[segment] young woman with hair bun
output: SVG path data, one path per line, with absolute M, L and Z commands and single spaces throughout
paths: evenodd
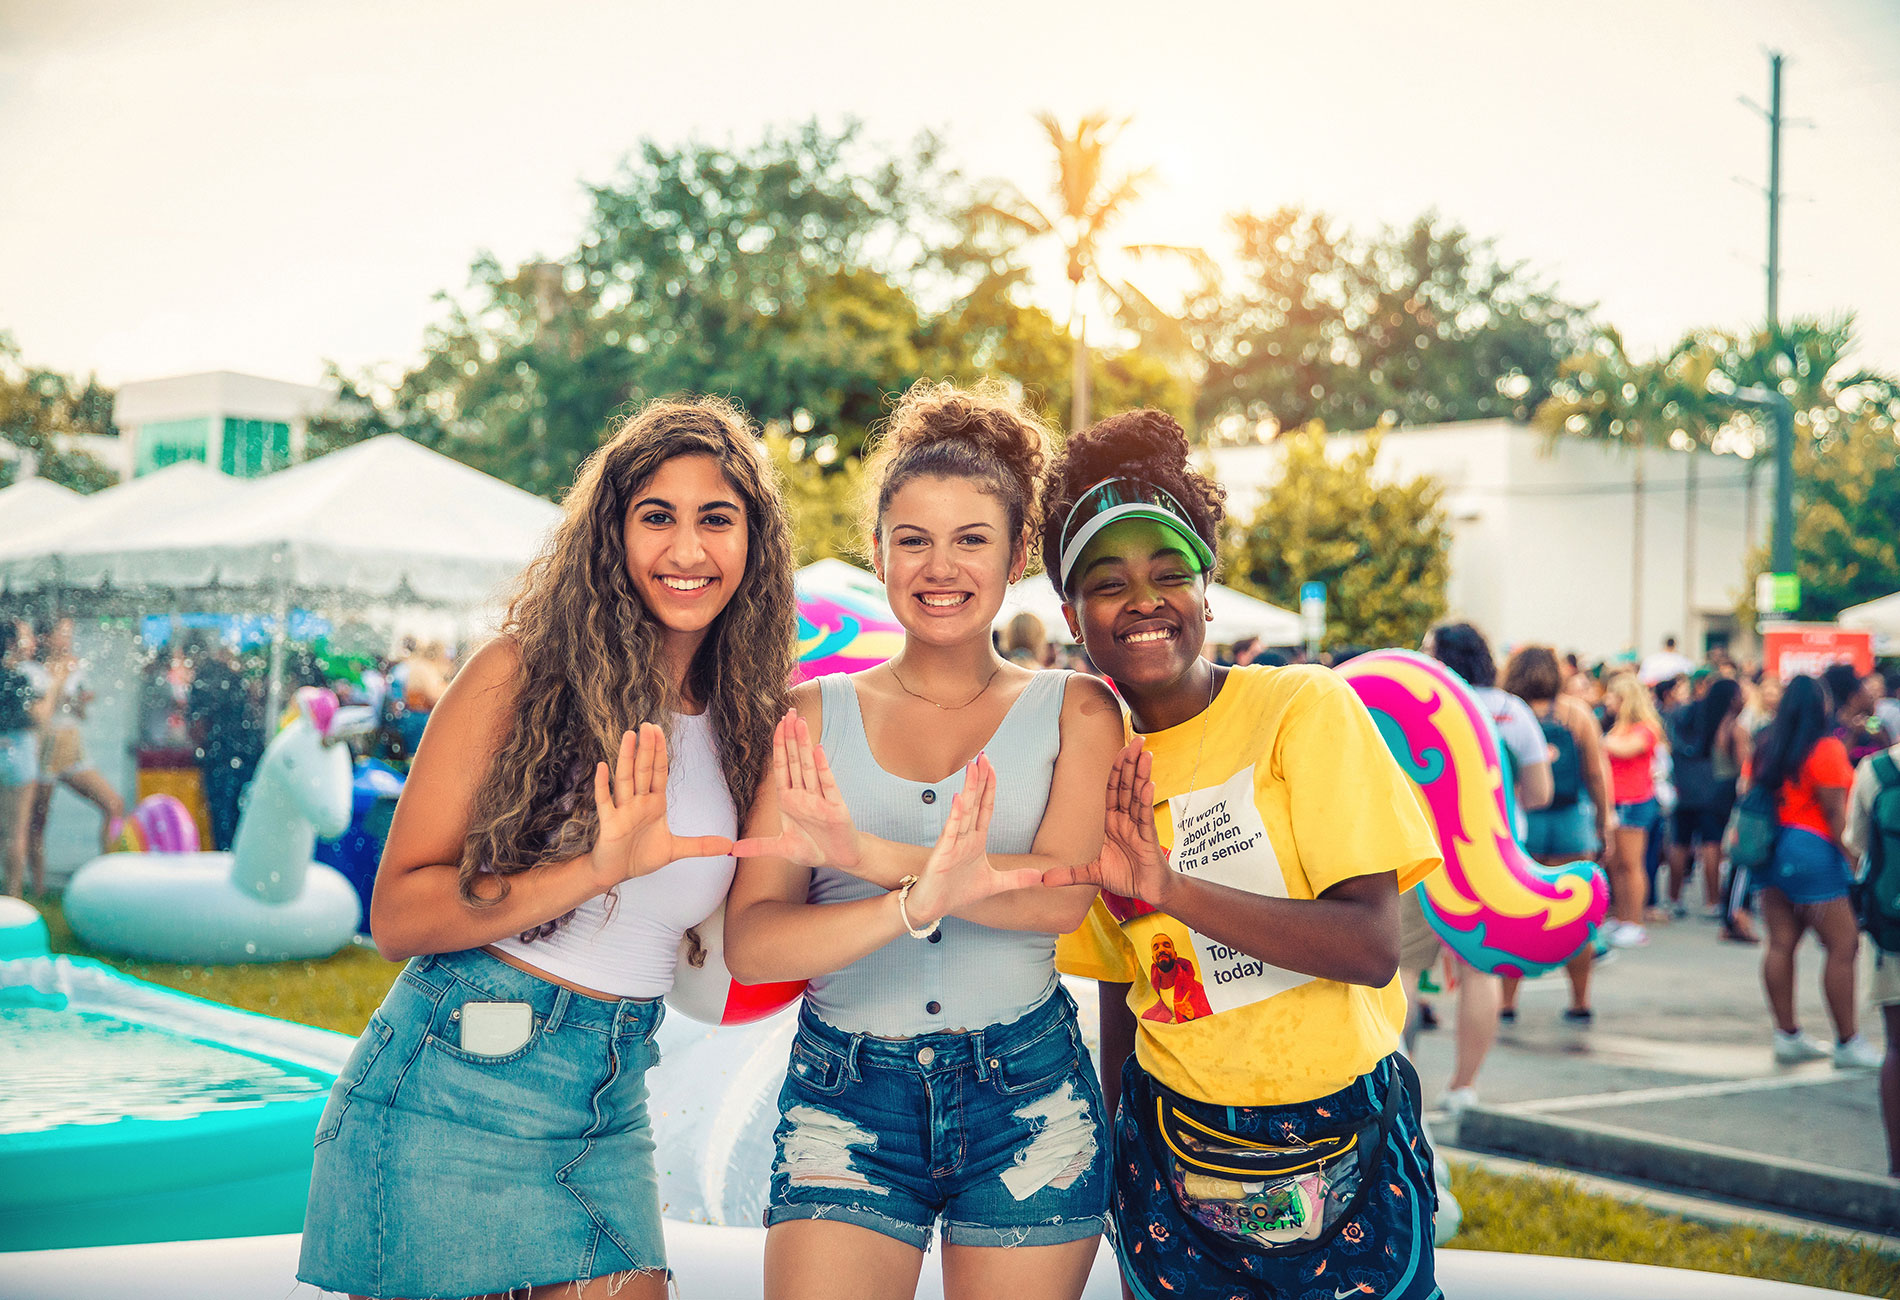
M 1318 666 L 1220 668 L 1202 657 L 1224 494 L 1189 466 L 1186 436 L 1164 412 L 1139 410 L 1102 421 L 1072 439 L 1047 475 L 1042 553 L 1074 633 L 1126 703 L 1134 739 L 1116 760 L 1108 789 L 1105 848 L 1091 863 L 1048 871 L 1045 883 L 1102 890 L 1084 925 L 1058 945 L 1062 970 L 1101 981 L 1103 1087 L 1114 1112 L 1114 1238 L 1128 1294 L 1140 1298 L 1243 1295 L 1323 1300 L 1360 1294 L 1414 1300 L 1438 1296 L 1431 1248 L 1435 1196 L 1417 1078 L 1398 1050 L 1406 1003 L 1398 981 L 1398 893 L 1441 864 L 1432 830 L 1366 709 L 1345 681 Z
M 527 570 L 499 637 L 475 654 L 433 710 L 389 832 L 371 909 L 372 934 L 385 957 L 410 959 L 336 1081 L 318 1131 L 299 1278 L 360 1297 L 663 1297 L 667 1278 L 645 1078 L 683 932 L 715 911 L 733 875 L 732 839 L 766 777 L 796 644 L 789 523 L 750 422 L 727 402 L 708 399 L 647 405 L 583 464 L 547 551 Z
M 1030 563 L 1045 432 L 1037 420 L 1000 391 L 923 383 L 898 402 L 869 462 L 869 547 L 906 639 L 886 665 L 800 685 L 775 738 L 773 787 L 755 808 L 726 917 L 726 958 L 735 977 L 748 982 L 809 979 L 785 1083 L 766 1221 L 766 1294 L 774 1300 L 912 1297 L 935 1224 L 942 1219 L 944 1288 L 949 1297 L 1078 1297 L 1095 1256 L 1108 1211 L 1105 1114 L 1070 999 L 1054 972 L 1055 937 L 1079 925 L 1095 895 L 1093 886 L 1043 887 L 1043 871 L 1093 859 L 1102 842 L 1104 784 L 1122 739 L 1118 708 L 1104 685 L 1079 674 L 1024 669 L 995 653 L 990 630 L 1008 587 Z

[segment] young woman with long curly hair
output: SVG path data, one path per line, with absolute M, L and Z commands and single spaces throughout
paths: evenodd
M 1189 467 L 1186 437 L 1172 418 L 1152 409 L 1111 417 L 1072 437 L 1046 480 L 1043 553 L 1073 631 L 1125 701 L 1135 738 L 1116 760 L 1107 797 L 1106 847 L 1091 863 L 1050 871 L 1046 883 L 1101 888 L 1085 924 L 1058 945 L 1062 970 L 1100 981 L 1103 1087 L 1114 1110 L 1114 1238 L 1127 1291 L 1136 1297 L 1240 1295 L 1310 1300 L 1365 1294 L 1404 1300 L 1434 1298 L 1432 1157 L 1421 1128 L 1419 1080 L 1398 1050 L 1406 1002 L 1397 977 L 1400 949 L 1398 893 L 1441 863 L 1432 830 L 1364 705 L 1345 680 L 1318 666 L 1219 668 L 1202 656 L 1223 503 L 1221 488 Z
M 324 1288 L 375 1297 L 531 1295 L 662 1297 L 667 1277 L 644 1079 L 682 935 L 721 903 L 733 874 L 732 841 L 765 777 L 794 659 L 795 627 L 788 519 L 749 422 L 726 402 L 654 402 L 632 417 L 582 466 L 547 551 L 527 570 L 499 637 L 475 654 L 434 709 L 392 824 L 371 907 L 372 934 L 385 957 L 410 959 L 340 1075 L 320 1124 L 299 1277 Z
M 869 464 L 869 543 L 905 641 L 887 665 L 804 684 L 777 738 L 774 790 L 758 804 L 727 914 L 726 960 L 742 981 L 809 979 L 785 1084 L 766 1219 L 766 1294 L 776 1300 L 893 1300 L 914 1295 L 929 1238 L 941 1217 L 946 1295 L 1077 1297 L 1085 1284 L 1108 1212 L 1104 1112 L 1070 999 L 1054 973 L 1055 937 L 1081 922 L 1095 891 L 1042 887 L 1043 869 L 1092 859 L 1101 845 L 1104 785 L 1122 734 L 1113 695 L 1093 678 L 1014 665 L 994 650 L 990 629 L 1008 588 L 1030 562 L 1044 430 L 1003 393 L 922 383 L 899 402 Z

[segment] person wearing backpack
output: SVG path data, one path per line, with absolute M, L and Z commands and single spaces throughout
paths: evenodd
M 1837 1069 L 1879 1066 L 1881 1057 L 1858 1032 L 1854 983 L 1859 934 L 1849 896 L 1852 875 L 1842 843 L 1852 773 L 1843 742 L 1829 734 L 1832 710 L 1826 685 L 1817 677 L 1798 676 L 1788 682 L 1776 717 L 1763 737 L 1752 768 L 1755 786 L 1773 794 L 1778 827 L 1762 885 L 1762 905 L 1769 932 L 1762 977 L 1775 1028 L 1775 1061 L 1790 1063 L 1832 1057 Z M 1826 953 L 1823 988 L 1837 1040 L 1832 1049 L 1801 1031 L 1795 1016 L 1795 950 L 1808 929 L 1814 929 Z
M 1721 894 L 1721 841 L 1735 802 L 1741 765 L 1736 752 L 1737 732 L 1733 724 L 1743 705 L 1740 684 L 1731 678 L 1715 678 L 1707 693 L 1681 713 L 1672 728 L 1674 778 L 1678 796 L 1669 848 L 1669 896 L 1673 915 L 1680 920 L 1688 914 L 1682 899 L 1690 871 L 1699 866 L 1706 906 L 1711 920 L 1725 917 Z
M 1876 959 L 1872 1001 L 1882 1011 L 1887 1045 L 1880 1075 L 1881 1110 L 1889 1155 L 1889 1176 L 1900 1178 L 1900 747 L 1899 743 L 1866 759 L 1858 769 L 1851 792 L 1844 841 L 1850 855 L 1864 863 L 1857 891 L 1860 923 L 1874 943 Z
M 1542 730 L 1550 756 L 1553 794 L 1547 806 L 1526 812 L 1525 850 L 1543 865 L 1560 865 L 1597 856 L 1609 842 L 1612 824 L 1610 780 L 1600 729 L 1588 704 L 1564 688 L 1564 677 L 1553 649 L 1533 644 L 1515 651 L 1507 662 L 1501 684 L 1505 690 L 1525 701 Z M 1586 1026 L 1593 1022 L 1588 986 L 1595 958 L 1594 944 L 1586 944 L 1565 964 L 1572 997 L 1561 1017 L 1566 1024 Z M 1500 1020 L 1515 1023 L 1520 979 L 1503 979 Z

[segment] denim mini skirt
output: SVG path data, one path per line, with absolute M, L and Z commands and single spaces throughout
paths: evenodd
M 658 1060 L 652 1039 L 664 1012 L 660 1000 L 601 1000 L 576 993 L 477 950 L 414 958 L 405 967 L 338 1077 L 319 1125 L 298 1277 L 322 1289 L 372 1297 L 466 1297 L 666 1267 L 644 1072 Z M 483 1053 L 461 1047 L 464 1016 L 471 1003 L 526 1002 L 528 1015 L 511 1008 L 525 1042 L 487 1034 Z

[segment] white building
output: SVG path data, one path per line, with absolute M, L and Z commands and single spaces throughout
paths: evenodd
M 1708 647 L 1753 636 L 1735 625 L 1734 610 L 1745 592 L 1749 555 L 1767 540 L 1772 516 L 1773 465 L 1726 455 L 1653 449 L 1638 452 L 1600 441 L 1547 434 L 1514 421 L 1475 421 L 1386 431 L 1373 472 L 1390 481 L 1430 474 L 1443 484 L 1452 537 L 1447 598 L 1451 616 L 1472 621 L 1499 648 L 1535 641 L 1596 658 L 1631 649 L 1646 653 L 1672 634 L 1692 657 Z M 1270 444 L 1212 450 L 1215 472 L 1228 489 L 1230 518 L 1248 518 L 1278 474 L 1283 449 Z M 1365 434 L 1340 434 L 1329 440 L 1340 456 L 1363 447 Z
M 126 383 L 117 390 L 113 417 L 121 432 L 121 464 L 116 465 L 124 478 L 148 472 L 182 460 L 197 460 L 236 477 L 253 478 L 304 460 L 304 440 L 309 418 L 335 408 L 338 394 L 329 389 L 219 371 Z

